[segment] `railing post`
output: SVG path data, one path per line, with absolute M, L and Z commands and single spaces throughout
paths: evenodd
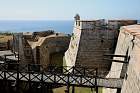
M 86 68 L 84 66 L 83 70 L 84 68 L 84 77 L 86 74 Z
M 6 64 L 6 55 L 4 55 L 4 58 Z
M 96 67 L 96 71 L 95 82 L 95 87 L 96 93 L 98 93 L 98 84 L 97 80 L 98 74 L 98 69 Z
M 17 74 L 16 83 L 16 89 L 17 87 L 16 92 L 19 93 L 19 84 L 20 86 L 19 81 L 19 64 L 16 64 L 17 68 L 16 67 L 17 72 L 16 70 Z
M 6 69 L 7 65 L 8 64 L 4 63 L 4 68 L 5 66 L 4 71 L 4 80 L 6 80 L 6 76 L 7 68 Z
M 75 87 L 76 86 L 72 85 L 72 93 L 75 93 Z M 72 73 L 74 76 L 74 70 L 75 70 L 73 65 Z
M 72 73 L 74 76 L 75 71 L 75 67 L 73 65 L 72 69 Z
M 75 93 L 75 86 L 73 84 L 72 89 L 72 93 Z
M 41 93 L 44 93 L 44 82 L 43 77 L 44 71 L 42 71 L 41 74 Z
M 28 65 L 28 69 L 29 77 L 28 81 L 29 85 L 29 92 L 31 92 L 31 68 L 30 70 L 31 65 L 29 63 Z
M 57 67 L 53 67 L 54 71 L 53 73 L 54 77 L 54 84 L 56 84 L 56 82 L 57 70 L 56 72 Z
M 6 91 L 7 89 L 6 90 L 7 84 L 7 80 L 6 76 L 7 68 L 4 68 L 4 79 L 3 86 L 3 90 Z M 8 66 L 6 65 L 8 64 L 4 63 L 5 66 L 4 67 Z
M 69 79 L 69 72 L 67 75 L 68 78 L 66 83 L 67 87 L 66 88 L 65 93 L 69 93 L 70 88 Z

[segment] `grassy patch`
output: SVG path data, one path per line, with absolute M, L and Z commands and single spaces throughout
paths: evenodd
M 5 42 L 9 41 L 7 40 L 12 40 L 13 36 L 11 35 L 6 36 L 8 35 L 0 35 L 0 43 Z
M 63 53 L 54 53 L 56 54 L 52 54 L 51 57 L 51 64 L 57 66 L 62 66 L 63 64 Z
M 92 92 L 91 88 L 87 88 L 75 87 L 75 93 L 96 93 L 94 89 L 93 90 Z M 65 93 L 66 87 L 60 87 L 62 88 L 57 88 L 53 89 L 53 93 Z M 102 93 L 102 88 L 99 88 L 99 93 Z M 70 87 L 70 93 L 72 93 L 72 87 Z

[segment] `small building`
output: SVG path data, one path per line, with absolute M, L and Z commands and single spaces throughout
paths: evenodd
M 39 32 L 27 33 L 23 33 L 23 35 L 21 35 L 20 39 L 17 40 L 20 40 L 19 45 L 16 46 L 20 46 L 19 51 L 19 55 L 21 60 L 20 63 L 27 63 L 36 64 L 40 64 L 44 66 L 51 65 L 57 65 L 62 66 L 63 64 L 63 57 L 65 52 L 68 48 L 70 39 L 70 36 L 60 33 L 54 33 L 54 32 L 50 30 L 48 31 Z

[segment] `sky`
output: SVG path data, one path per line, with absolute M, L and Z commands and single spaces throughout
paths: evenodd
M 73 17 L 78 13 L 81 17 L 81 19 L 123 19 L 140 19 L 140 0 L 0 0 L 0 20 L 73 20 Z

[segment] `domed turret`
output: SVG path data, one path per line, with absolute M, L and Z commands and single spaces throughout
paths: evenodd
M 79 14 L 76 14 L 74 18 L 76 20 L 80 20 L 80 18 Z

